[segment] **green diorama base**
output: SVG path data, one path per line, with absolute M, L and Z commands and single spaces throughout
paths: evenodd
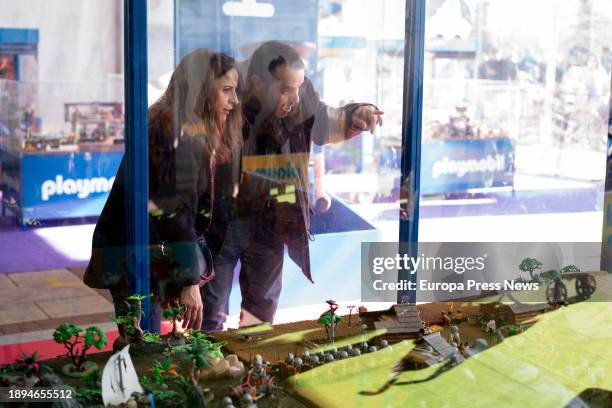
M 257 399 L 257 407 L 377 407 L 381 406 L 396 407 L 412 406 L 427 407 L 566 407 L 579 396 L 591 407 L 612 407 L 612 303 L 600 301 L 610 296 L 610 276 L 597 277 L 599 296 L 589 301 L 570 304 L 536 316 L 536 321 L 524 332 L 501 339 L 498 335 L 484 333 L 480 316 L 480 305 L 491 302 L 513 303 L 499 294 L 475 301 L 453 301 L 454 317 L 460 310 L 465 320 L 450 323 L 459 327 L 462 340 L 472 344 L 477 338 L 484 338 L 490 347 L 458 364 L 447 367 L 444 361 L 427 368 L 400 372 L 391 382 L 393 370 L 415 346 L 414 340 L 405 340 L 378 351 L 324 364 L 284 379 L 277 378 L 275 396 Z M 253 358 L 258 354 L 273 365 L 285 360 L 289 352 L 298 358 L 307 350 L 311 353 L 354 345 L 366 341 L 378 347 L 385 336 L 385 331 L 369 331 L 361 334 L 361 322 L 357 314 L 352 314 L 350 328 L 348 316 L 343 316 L 336 329 L 336 342 L 329 344 L 324 326 L 314 320 L 241 330 L 233 330 L 214 334 L 214 340 L 224 344 L 223 355 L 237 354 L 248 369 Z M 442 316 L 449 308 L 447 301 L 417 305 L 421 319 L 428 325 L 440 329 L 443 338 L 448 338 L 450 327 L 442 322 Z M 241 378 L 200 379 L 201 388 L 210 388 L 217 398 L 208 406 L 220 407 L 230 388 L 241 384 Z M 162 353 L 131 354 L 138 376 L 148 375 L 155 360 L 163 361 Z M 65 382 L 78 388 L 84 385 L 83 380 L 61 376 L 61 367 L 69 361 L 61 358 L 46 362 Z M 536 296 L 531 292 L 512 292 L 513 298 L 523 302 L 542 302 L 545 297 L 543 289 Z M 102 370 L 111 353 L 88 354 L 88 359 L 97 363 Z M 179 365 L 179 372 L 187 377 L 188 361 L 177 356 L 172 361 Z M 175 390 L 181 399 L 184 393 L 171 384 L 169 390 Z M 268 366 L 268 374 L 273 374 L 273 368 Z M 241 406 L 236 398 L 233 404 Z
M 612 354 L 609 349 L 612 339 L 612 304 L 599 302 L 582 302 L 558 309 L 540 316 L 537 323 L 523 333 L 507 338 L 502 342 L 470 358 L 436 377 L 437 366 L 402 373 L 394 384 L 385 389 L 384 385 L 390 377 L 392 367 L 412 349 L 413 341 L 394 344 L 392 349 L 339 361 L 297 375 L 289 379 L 288 385 L 293 392 L 310 405 L 325 407 L 369 406 L 468 407 L 567 407 L 576 396 L 588 397 L 587 404 L 593 407 L 612 407 Z
M 215 397 L 211 404 L 206 406 L 223 408 L 222 399 L 229 394 L 230 388 L 241 384 L 241 378 L 224 378 L 222 379 L 201 379 L 199 383 L 203 389 L 207 388 L 211 390 Z M 257 406 L 261 408 L 275 408 L 279 407 L 296 408 L 303 408 L 308 407 L 294 396 L 290 395 L 282 388 L 278 388 L 272 397 L 266 397 L 257 401 Z M 160 353 L 151 353 L 147 355 L 130 355 L 138 376 L 142 379 L 143 374 L 151 377 L 150 369 L 155 361 L 162 361 L 165 357 Z M 59 358 L 43 362 L 53 369 L 56 374 L 62 379 L 64 383 L 78 389 L 85 386 L 83 379 L 64 376 L 61 371 L 62 367 L 70 361 L 66 358 Z M 184 394 L 178 386 L 169 381 L 168 390 L 175 391 L 179 397 L 173 402 L 162 402 L 156 401 L 156 407 L 177 406 L 183 406 Z M 103 352 L 88 355 L 88 360 L 97 363 L 102 371 L 112 352 Z M 187 376 L 189 361 L 174 357 L 172 362 L 179 366 L 178 372 Z M 98 405 L 91 403 L 85 403 L 84 406 L 101 406 L 101 399 Z M 240 406 L 236 398 L 235 406 Z

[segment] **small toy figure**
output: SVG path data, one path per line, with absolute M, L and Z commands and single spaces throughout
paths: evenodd
M 293 365 L 298 371 L 302 369 L 303 367 L 303 363 L 302 359 L 298 357 L 299 358 L 295 358 L 293 362 Z
M 455 347 L 459 347 L 461 344 L 461 338 L 460 336 L 458 327 L 453 325 L 454 326 L 450 326 L 449 344 L 450 344 Z
M 497 331 L 496 327 L 496 323 L 494 319 L 491 319 L 486 323 L 484 331 L 487 333 L 494 333 Z
M 235 408 L 235 407 L 231 398 L 232 397 L 227 396 L 225 397 L 224 397 L 221 403 L 221 406 L 224 408 Z
M 451 320 L 447 312 L 443 311 L 441 313 L 442 323 L 443 321 L 443 326 L 450 326 Z
M 261 355 L 257 354 L 252 360 L 252 367 L 249 372 L 255 381 L 261 380 L 262 379 L 267 378 L 266 368 Z

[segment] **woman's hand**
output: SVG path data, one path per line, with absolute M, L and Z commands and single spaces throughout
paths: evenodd
M 203 305 L 199 287 L 199 285 L 189 285 L 191 286 L 186 286 L 181 290 L 180 299 L 180 303 L 187 306 L 182 325 L 183 328 L 193 328 L 199 330 L 201 329 L 203 317 Z

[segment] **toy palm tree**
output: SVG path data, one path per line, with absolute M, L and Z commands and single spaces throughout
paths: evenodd
M 127 298 L 128 310 L 127 316 L 129 317 L 132 325 L 134 329 L 133 334 L 136 338 L 141 338 L 143 334 L 141 327 L 141 320 L 144 313 L 142 310 L 142 301 L 151 297 L 152 297 L 152 294 L 144 295 L 139 295 L 135 294 L 130 296 Z

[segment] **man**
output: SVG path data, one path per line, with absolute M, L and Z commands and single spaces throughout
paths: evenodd
M 338 109 L 328 107 L 320 101 L 312 84 L 305 76 L 304 63 L 295 49 L 284 43 L 274 41 L 263 44 L 256 50 L 250 60 L 244 86 L 243 105 L 245 116 L 242 174 L 237 200 L 236 217 L 230 222 L 222 249 L 215 259 L 216 278 L 203 288 L 204 312 L 204 331 L 208 332 L 222 330 L 229 308 L 229 299 L 236 262 L 241 260 L 240 281 L 243 311 L 260 321 L 273 322 L 281 290 L 284 250 L 285 244 L 292 260 L 299 266 L 306 277 L 312 282 L 309 254 L 310 218 L 311 207 L 309 202 L 307 168 L 312 141 L 319 146 L 346 140 L 366 130 L 373 131 L 377 125 L 382 125 L 382 112 L 371 104 L 351 104 Z

